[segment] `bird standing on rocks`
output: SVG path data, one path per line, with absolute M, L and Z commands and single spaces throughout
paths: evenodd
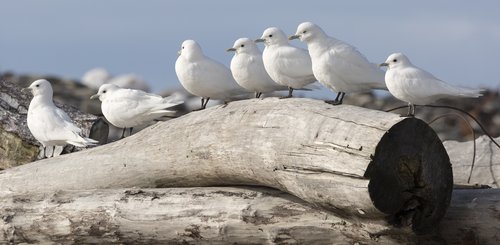
M 405 55 L 401 53 L 392 53 L 384 63 L 380 64 L 380 66 L 387 66 L 388 69 L 385 75 L 385 79 L 389 92 L 398 99 L 409 103 L 409 107 L 408 116 L 414 116 L 415 112 L 415 105 L 424 105 L 429 104 L 436 100 L 441 98 L 458 96 L 459 97 L 480 97 L 482 90 L 480 89 L 472 89 L 455 86 L 448 84 L 432 75 L 432 74 L 413 65 Z
M 82 130 L 76 126 L 66 112 L 56 106 L 53 102 L 53 90 L 50 82 L 44 79 L 40 79 L 33 82 L 27 89 L 31 90 L 34 97 L 31 101 L 28 109 L 27 122 L 28 127 L 33 136 L 42 144 L 44 151 L 44 155 L 47 157 L 53 157 L 55 153 L 55 149 L 51 149 L 52 151 L 51 155 L 47 155 L 48 147 L 53 147 L 62 146 L 69 144 L 79 147 L 85 147 L 97 144 L 98 142 L 92 139 L 83 137 L 80 135 Z
M 205 56 L 202 51 L 201 47 L 195 40 L 187 40 L 182 43 L 181 50 L 178 51 L 179 56 L 175 64 L 175 70 L 178 78 L 183 87 L 190 93 L 201 98 L 201 106 L 200 110 L 205 108 L 210 99 L 216 99 L 227 100 L 235 96 L 247 93 L 244 89 L 237 84 L 228 68 L 222 64 Z
M 183 101 L 179 101 L 171 97 L 162 97 L 158 95 L 152 94 L 139 90 L 121 88 L 114 84 L 103 84 L 99 89 L 98 93 L 89 97 L 92 99 L 98 98 L 101 102 L 101 109 L 103 114 L 108 121 L 115 126 L 123 129 L 122 138 L 125 136 L 126 129 L 129 128 L 131 133 L 133 127 L 149 123 L 166 116 L 173 116 L 176 111 L 168 110 L 166 109 L 183 103 Z
M 293 90 L 301 88 L 316 81 L 315 77 L 313 74 L 311 60 L 307 51 L 290 45 L 284 32 L 275 27 L 270 27 L 265 30 L 259 39 L 255 40 L 255 42 L 262 42 L 265 44 L 265 48 L 263 52 L 263 61 L 265 69 L 271 78 L 277 83 L 284 86 L 287 86 L 289 90 L 288 96 L 282 98 L 288 98 L 292 97 Z
M 289 37 L 290 40 L 295 39 L 299 39 L 307 44 L 312 63 L 312 68 L 314 75 L 318 80 L 322 84 L 333 91 L 337 92 L 336 98 L 325 102 L 335 105 L 341 104 L 346 93 L 370 91 L 372 89 L 383 89 L 387 90 L 384 80 L 384 72 L 375 64 L 371 63 L 354 47 L 346 43 L 329 36 L 318 26 L 310 22 L 304 22 L 299 25 L 295 35 Z

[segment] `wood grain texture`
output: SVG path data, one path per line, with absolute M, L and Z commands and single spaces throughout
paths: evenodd
M 318 209 L 291 195 L 268 188 L 244 187 L 203 187 L 199 188 L 115 189 L 80 191 L 59 191 L 41 194 L 14 194 L 0 197 L 0 243 L 40 243 L 85 244 L 89 243 L 110 244 L 246 244 L 458 244 L 498 244 L 500 231 L 500 190 L 455 190 L 449 210 L 439 227 L 434 225 L 432 234 L 421 236 L 415 234 L 409 229 L 401 229 L 388 226 L 376 220 L 372 220 L 341 217 L 332 212 Z
M 285 99 L 270 98 L 240 101 L 192 113 L 176 119 L 156 124 L 132 136 L 111 144 L 18 167 L 0 172 L 0 193 L 52 192 L 59 189 L 72 190 L 139 187 L 146 188 L 235 185 L 259 185 L 271 187 L 290 193 L 308 202 L 335 212 L 345 217 L 354 216 L 384 220 L 389 215 L 398 223 L 402 223 L 402 219 L 410 219 L 405 224 L 420 229 L 418 224 L 438 223 L 448 205 L 452 187 L 451 168 L 446 151 L 433 131 L 422 121 L 412 118 L 402 118 L 394 114 L 345 105 L 335 107 L 320 101 L 308 99 Z

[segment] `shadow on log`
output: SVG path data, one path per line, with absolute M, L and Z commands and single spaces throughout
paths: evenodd
M 70 190 L 139 187 L 145 188 L 232 185 L 260 185 L 276 188 L 294 195 L 312 204 L 328 209 L 343 217 L 356 217 L 369 220 L 384 220 L 388 218 L 393 224 L 408 225 L 420 233 L 437 224 L 444 214 L 449 202 L 453 185 L 450 163 L 446 152 L 434 131 L 423 122 L 414 118 L 402 118 L 398 115 L 346 105 L 333 107 L 321 101 L 306 99 L 285 99 L 270 98 L 232 102 L 226 107 L 214 107 L 155 125 L 121 141 L 84 151 L 37 162 L 0 172 L 0 193 L 52 192 L 59 189 Z

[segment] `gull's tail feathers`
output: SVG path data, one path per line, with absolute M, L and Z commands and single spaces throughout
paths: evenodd
M 90 138 L 86 138 L 79 136 L 78 137 L 76 140 L 70 140 L 66 142 L 69 144 L 71 144 L 78 147 L 84 147 L 97 145 L 99 142 L 95 140 Z
M 444 88 L 445 90 L 445 94 L 453 96 L 465 97 L 476 98 L 482 96 L 485 91 L 484 89 L 474 89 L 461 87 L 457 86 L 454 86 L 447 84 L 446 85 Z
M 162 103 L 163 104 L 159 105 L 158 109 L 165 109 L 179 105 L 184 103 L 183 99 L 182 101 L 182 96 L 179 94 L 173 94 L 171 95 L 162 99 Z

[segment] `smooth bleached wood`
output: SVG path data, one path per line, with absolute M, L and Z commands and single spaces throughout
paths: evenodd
M 451 168 L 447 154 L 433 130 L 420 120 L 413 118 L 402 118 L 394 114 L 345 105 L 335 107 L 320 101 L 308 99 L 284 99 L 270 98 L 232 102 L 227 107 L 219 106 L 192 113 L 170 121 L 159 123 L 132 136 L 111 144 L 10 169 L 0 172 L 0 193 L 52 192 L 56 190 L 71 190 L 138 187 L 144 188 L 231 185 L 261 185 L 276 188 L 292 194 L 312 204 L 325 208 L 345 217 L 354 216 L 383 220 L 388 218 L 394 224 L 411 224 L 414 230 L 423 231 L 430 226 L 437 224 L 444 214 L 451 196 L 452 180 Z
M 46 243 L 107 244 L 111 243 L 128 244 L 162 244 L 166 243 L 215 244 L 385 244 L 499 244 L 500 220 L 496 208 L 500 201 L 500 189 L 483 190 L 455 190 L 449 210 L 439 226 L 434 226 L 431 234 L 423 236 L 416 235 L 409 229 L 400 229 L 384 225 L 380 220 L 362 219 L 351 219 L 339 216 L 332 212 L 314 208 L 307 203 L 291 195 L 268 188 L 204 187 L 200 188 L 112 189 L 81 191 L 59 191 L 41 194 L 13 194 L 0 197 L 0 243 Z

